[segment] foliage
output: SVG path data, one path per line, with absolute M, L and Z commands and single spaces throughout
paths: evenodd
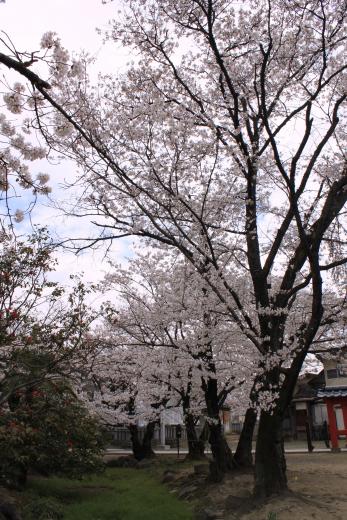
M 61 520 L 64 516 L 63 512 L 63 508 L 59 501 L 53 498 L 49 497 L 50 498 L 38 498 L 33 502 L 29 503 L 23 510 L 25 520 Z
M 94 316 L 85 304 L 86 288 L 79 280 L 69 293 L 56 283 L 50 281 L 48 275 L 55 267 L 54 247 L 45 229 L 38 229 L 26 239 L 19 239 L 9 232 L 0 244 L 0 404 L 6 403 L 13 393 L 53 375 L 72 372 L 72 356 L 76 362 L 81 359 L 86 344 L 82 341 Z
M 51 474 L 66 475 L 72 478 L 79 478 L 87 473 L 94 472 L 102 468 L 101 458 L 103 443 L 98 424 L 88 414 L 86 410 L 75 397 L 70 387 L 63 381 L 53 380 L 36 387 L 28 388 L 24 391 L 18 391 L 12 398 L 10 402 L 10 410 L 3 409 L 0 420 L 0 436 L 1 456 L 0 460 L 1 480 L 5 485 L 24 485 L 28 470 L 34 470 L 47 475 Z

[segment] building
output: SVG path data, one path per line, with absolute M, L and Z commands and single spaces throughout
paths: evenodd
M 290 406 L 289 406 L 283 422 L 283 431 L 285 438 L 294 440 L 307 438 L 307 427 L 313 440 L 324 440 L 324 422 L 327 421 L 327 413 L 325 403 L 318 395 L 319 389 L 325 385 L 324 370 L 321 370 L 318 374 L 307 372 L 298 379 Z
M 328 423 L 332 449 L 337 450 L 340 448 L 339 441 L 343 441 L 346 445 L 347 429 L 347 359 L 343 357 L 335 359 L 322 359 L 324 366 L 325 384 L 318 392 L 317 397 L 323 400 L 327 409 Z

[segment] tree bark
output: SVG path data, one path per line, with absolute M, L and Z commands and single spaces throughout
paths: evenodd
M 213 461 L 210 465 L 210 479 L 215 482 L 219 482 L 223 480 L 225 473 L 232 470 L 234 466 L 232 452 L 224 436 L 220 420 L 209 424 L 209 440 L 213 457 Z
M 152 448 L 152 441 L 154 433 L 155 426 L 155 422 L 151 420 L 146 426 L 144 436 L 142 442 L 140 441 L 138 426 L 133 424 L 129 426 L 130 433 L 131 437 L 132 447 L 134 456 L 138 461 L 149 458 L 154 458 L 155 454 Z
M 213 457 L 213 461 L 210 465 L 210 480 L 216 482 L 220 482 L 226 473 L 234 468 L 232 452 L 225 438 L 219 415 L 220 409 L 218 395 L 217 380 L 212 378 L 207 381 L 205 389 L 205 398 L 209 421 L 208 420 L 209 432 L 209 441 Z
M 143 452 L 143 458 L 151 458 L 155 456 L 155 454 L 152 448 L 152 442 L 154 434 L 155 428 L 155 421 L 152 421 L 147 424 L 145 431 L 144 437 L 142 442 Z
M 255 465 L 255 484 L 254 493 L 256 497 L 264 498 L 274 494 L 278 494 L 287 490 L 286 464 L 285 460 L 283 439 L 282 432 L 282 414 L 275 410 L 272 414 L 266 411 L 261 412 L 256 446 Z
M 256 423 L 257 415 L 256 411 L 252 408 L 248 408 L 245 416 L 245 420 L 243 426 L 238 443 L 233 459 L 234 463 L 239 467 L 253 467 L 252 444 L 254 429 Z
M 188 448 L 188 452 L 187 459 L 194 460 L 199 460 L 205 458 L 204 452 L 205 448 L 204 441 L 198 437 L 195 425 L 193 416 L 190 414 L 185 414 L 185 423 L 187 435 Z

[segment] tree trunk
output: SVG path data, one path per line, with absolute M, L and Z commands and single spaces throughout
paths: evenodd
M 245 416 L 245 420 L 243 426 L 235 453 L 233 459 L 235 463 L 238 467 L 250 467 L 253 465 L 252 448 L 252 444 L 254 429 L 256 422 L 257 415 L 256 411 L 252 408 L 248 408 Z
M 207 441 L 208 443 L 209 437 L 209 428 L 208 423 L 209 422 L 205 421 L 204 425 L 200 433 L 199 438 L 199 440 L 203 443 L 204 447 Z
M 225 438 L 219 415 L 220 409 L 218 395 L 217 380 L 212 378 L 208 380 L 205 390 L 205 398 L 209 420 L 208 422 L 209 430 L 209 441 L 213 457 L 213 461 L 210 465 L 210 479 L 215 482 L 220 482 L 223 478 L 225 473 L 229 471 L 234 467 L 232 453 L 230 448 Z
M 210 465 L 210 479 L 215 482 L 220 482 L 223 478 L 225 473 L 233 469 L 234 466 L 232 452 L 224 436 L 220 419 L 215 423 L 209 423 L 209 440 L 213 457 L 213 461 Z
M 188 448 L 188 452 L 187 459 L 194 460 L 199 460 L 205 458 L 204 452 L 205 446 L 203 440 L 199 438 L 197 434 L 193 416 L 189 413 L 185 415 L 185 423 L 187 435 Z
M 155 456 L 155 454 L 152 448 L 152 442 L 154 434 L 155 428 L 155 421 L 152 421 L 147 424 L 145 431 L 144 436 L 142 443 L 143 453 L 143 457 L 141 458 L 151 458 Z
M 139 434 L 138 426 L 133 424 L 129 426 L 134 457 L 139 461 L 147 458 L 151 458 L 155 456 L 154 452 L 151 445 L 154 433 L 155 426 L 155 422 L 151 420 L 146 426 L 144 436 L 142 442 L 140 441 Z
M 287 490 L 286 466 L 282 433 L 282 414 L 275 410 L 271 413 L 264 411 L 261 412 L 256 446 L 255 465 L 255 484 L 254 493 L 256 497 L 264 498 L 274 494 L 278 494 Z
M 264 411 L 261 412 L 256 446 L 255 467 L 255 483 L 254 494 L 259 497 L 267 497 L 274 494 L 278 494 L 287 491 L 286 465 L 282 427 L 284 415 L 290 404 L 298 377 L 306 354 L 301 350 L 295 359 L 294 357 L 290 370 L 287 373 L 281 387 L 279 397 L 276 402 L 276 406 L 271 413 Z M 271 377 L 270 373 L 267 381 L 277 385 L 279 380 L 278 374 L 278 370 L 274 370 Z

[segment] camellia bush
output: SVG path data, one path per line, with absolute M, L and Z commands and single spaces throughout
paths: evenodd
M 0 465 L 0 481 L 6 485 L 19 487 L 25 484 L 29 469 L 46 474 L 60 474 L 78 478 L 85 473 L 99 469 L 102 444 L 98 426 L 75 396 L 68 381 L 78 374 L 88 350 L 87 338 L 94 314 L 87 309 L 85 298 L 88 290 L 80 280 L 67 290 L 49 279 L 49 273 L 55 268 L 54 247 L 45 229 L 38 229 L 30 236 L 25 239 L 15 236 L 10 227 L 0 240 Z
M 0 462 L 0 480 L 2 484 L 11 487 L 21 487 L 26 483 L 28 471 L 34 471 L 46 475 L 54 474 L 71 478 L 80 478 L 87 473 L 100 471 L 103 466 L 101 458 L 103 447 L 102 433 L 96 420 L 88 414 L 86 409 L 75 396 L 69 384 L 63 380 L 49 380 L 39 386 L 19 391 L 10 399 L 8 410 L 2 409 L 0 419 L 0 448 L 2 455 Z
M 0 243 L 0 406 L 5 405 L 18 390 L 35 387 L 46 379 L 59 375 L 69 377 L 77 365 L 82 365 L 86 349 L 85 340 L 94 317 L 85 300 L 88 290 L 79 279 L 71 289 L 67 289 L 49 280 L 49 273 L 54 270 L 56 263 L 54 256 L 54 247 L 46 229 L 36 229 L 33 234 L 25 239 L 16 236 L 9 231 Z

